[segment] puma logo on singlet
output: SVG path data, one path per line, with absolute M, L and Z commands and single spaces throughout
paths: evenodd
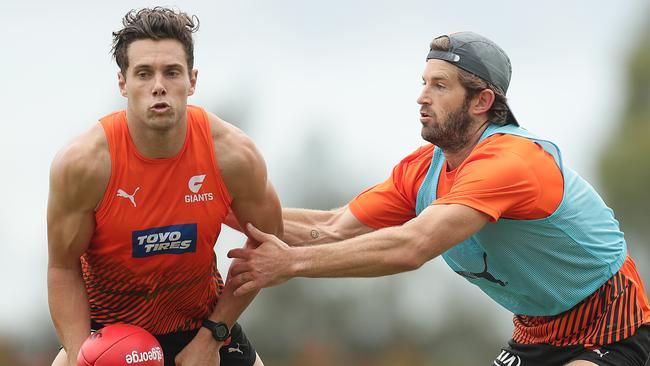
M 517 355 L 512 354 L 507 351 L 502 349 L 502 351 L 501 352 L 493 362 L 492 366 L 520 366 L 522 363 L 521 358 Z
M 237 347 L 230 347 L 227 349 L 228 353 L 238 352 L 243 355 L 243 351 L 240 349 L 240 345 L 241 344 L 237 343 Z
M 454 271 L 464 277 L 473 279 L 477 279 L 482 278 L 490 282 L 499 284 L 501 286 L 506 286 L 508 283 L 497 279 L 491 274 L 486 270 L 488 270 L 487 257 L 487 253 L 483 252 L 484 267 L 484 271 L 479 273 L 464 271 Z
M 600 358 L 601 358 L 607 354 L 610 352 L 608 351 L 607 351 L 604 353 L 601 352 L 600 349 L 594 349 L 593 351 L 598 354 Z
M 141 187 L 137 187 L 133 193 L 134 194 L 129 195 L 128 193 L 121 189 L 118 189 L 117 193 L 117 197 L 120 197 L 129 199 L 131 203 L 132 203 L 134 207 L 137 207 L 134 196 L 140 188 Z

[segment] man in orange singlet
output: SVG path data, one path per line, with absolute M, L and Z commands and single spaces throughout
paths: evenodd
M 422 137 L 431 144 L 421 147 L 397 164 L 388 180 L 361 193 L 345 207 L 334 211 L 284 209 L 285 241 L 249 226 L 250 234 L 262 244 L 255 249 L 234 249 L 228 255 L 243 260 L 231 267 L 237 295 L 283 282 L 292 277 L 375 277 L 416 269 L 439 254 L 454 271 L 465 278 L 514 315 L 514 331 L 511 340 L 496 355 L 491 366 L 584 365 L 645 365 L 650 351 L 650 308 L 643 284 L 632 260 L 627 254 L 625 239 L 612 212 L 588 183 L 563 163 L 560 149 L 553 143 L 521 128 L 507 105 L 505 96 L 511 77 L 510 61 L 502 49 L 487 38 L 471 32 L 461 32 L 438 37 L 431 43 L 423 76 L 423 90 L 417 101 L 420 106 Z
M 127 98 L 127 110 L 109 114 L 59 153 L 52 163 L 48 207 L 48 292 L 51 315 L 63 348 L 52 365 L 75 365 L 80 346 L 91 331 L 113 323 L 129 323 L 143 327 L 156 336 L 163 349 L 166 365 L 230 365 L 237 366 L 263 365 L 236 320 L 255 296 L 255 292 L 235 298 L 230 278 L 225 284 L 216 266 L 214 246 L 225 218 L 231 211 L 240 223 L 252 223 L 281 237 L 283 228 L 279 200 L 268 178 L 264 161 L 251 140 L 237 128 L 198 107 L 187 105 L 187 99 L 195 90 L 197 70 L 193 69 L 193 33 L 198 27 L 198 20 L 181 12 L 158 7 L 128 12 L 123 20 L 124 28 L 114 33 L 113 54 L 119 67 L 118 80 L 120 93 Z M 255 245 L 250 239 L 245 246 Z

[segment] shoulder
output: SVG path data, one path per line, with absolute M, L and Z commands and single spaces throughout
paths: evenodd
M 561 201 L 563 190 L 563 176 L 553 157 L 534 141 L 514 135 L 494 135 L 481 142 L 459 167 L 455 174 L 450 192 L 440 199 L 439 203 L 460 203 L 474 208 L 491 216 L 493 221 L 502 217 L 520 219 L 534 219 L 546 217 L 555 210 Z
M 494 135 L 481 142 L 460 167 L 459 176 L 478 174 L 482 180 L 503 185 L 515 185 L 523 182 L 541 189 L 542 182 L 549 174 L 560 175 L 560 171 L 552 156 L 532 140 L 518 136 L 504 134 L 502 135 Z
M 524 137 L 506 134 L 498 134 L 489 137 L 478 144 L 467 160 L 479 160 L 494 161 L 507 167 L 517 166 L 522 167 L 537 167 L 541 166 L 547 169 L 559 169 L 552 155 L 547 152 L 544 148 L 532 140 Z
M 206 112 L 209 120 L 212 137 L 214 143 L 216 160 L 225 182 L 230 192 L 235 194 L 242 189 L 248 189 L 261 183 L 266 183 L 267 176 L 266 165 L 262 156 L 251 139 L 241 130 L 235 126 L 223 120 L 210 112 Z
M 66 146 L 57 153 L 52 163 L 52 172 L 59 174 L 73 174 L 79 178 L 88 178 L 100 175 L 107 169 L 110 171 L 110 154 L 108 148 L 108 144 L 103 130 L 99 124 L 98 124 L 74 139 Z
M 107 140 L 101 126 L 97 124 L 76 138 L 57 153 L 51 165 L 50 178 L 51 189 L 68 200 L 79 201 L 89 205 L 97 204 L 103 195 L 111 173 L 111 163 Z
M 259 163 L 263 163 L 261 156 L 251 138 L 245 134 L 242 130 L 209 112 L 207 112 L 213 140 L 219 164 L 222 169 L 235 169 L 239 166 L 241 169 L 252 168 Z
M 489 137 L 479 143 L 472 153 L 495 155 L 499 156 L 516 155 L 526 158 L 537 155 L 542 156 L 547 154 L 544 149 L 532 140 L 524 137 L 507 134 L 497 134 Z
M 531 154 L 536 154 L 536 144 L 532 141 L 522 137 L 504 134 L 497 134 L 489 137 L 479 143 L 462 164 L 463 169 L 471 168 L 490 167 L 496 175 L 503 172 L 510 171 L 518 172 L 525 168 L 529 165 L 527 159 L 531 157 Z M 485 171 L 482 173 L 489 173 Z

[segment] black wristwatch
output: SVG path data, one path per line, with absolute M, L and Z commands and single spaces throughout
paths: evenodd
M 219 342 L 224 342 L 230 335 L 230 331 L 226 323 L 220 322 L 215 322 L 207 319 L 203 321 L 202 326 L 210 330 L 214 339 Z

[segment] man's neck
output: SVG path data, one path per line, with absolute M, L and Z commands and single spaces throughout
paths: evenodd
M 154 129 L 147 126 L 142 122 L 136 121 L 128 118 L 128 111 L 127 113 L 127 122 L 130 136 L 139 153 L 145 157 L 153 159 L 167 158 L 176 156 L 184 146 L 187 132 L 187 118 L 183 118 L 172 127 L 168 129 Z
M 487 127 L 488 127 L 489 123 L 488 121 L 472 126 L 469 130 L 470 137 L 467 144 L 461 148 L 457 150 L 453 151 L 449 151 L 443 150 L 443 153 L 447 162 L 447 166 L 449 171 L 456 169 L 470 154 L 479 142 L 480 138 Z

